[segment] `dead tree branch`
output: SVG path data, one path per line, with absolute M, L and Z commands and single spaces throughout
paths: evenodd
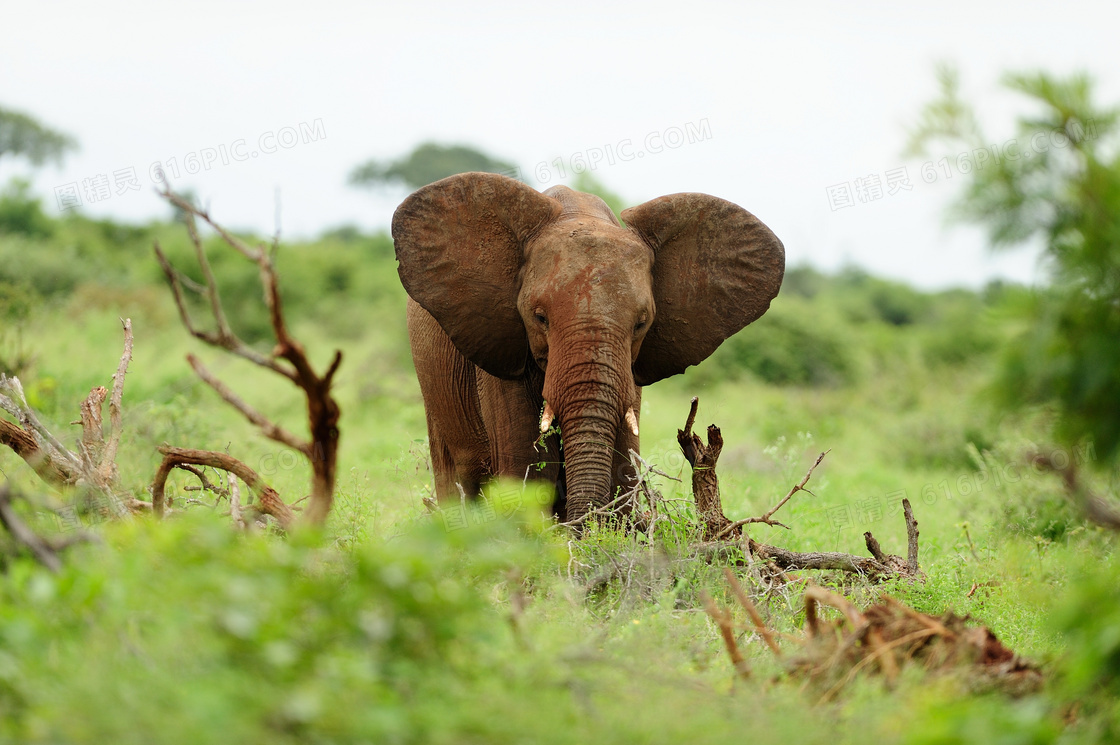
M 120 497 L 116 459 L 122 432 L 122 405 L 124 381 L 132 357 L 133 339 L 131 319 L 122 319 L 124 346 L 113 381 L 112 392 L 102 386 L 95 386 L 80 406 L 80 419 L 74 423 L 82 426 L 82 435 L 76 452 L 70 450 L 43 425 L 27 402 L 20 380 L 0 375 L 0 407 L 17 419 L 15 423 L 0 419 L 0 443 L 8 446 L 30 465 L 45 483 L 57 488 L 86 486 L 109 497 L 108 504 L 117 517 L 126 514 L 131 501 Z M 109 432 L 105 431 L 102 414 L 103 404 L 109 398 Z
M 44 458 L 54 464 L 57 471 L 67 475 L 67 483 L 76 483 L 82 474 L 83 464 L 80 458 L 64 446 L 40 421 L 26 401 L 21 382 L 15 377 L 9 378 L 0 373 L 0 407 L 16 418 L 18 428 L 36 443 L 36 450 L 42 451 Z
M 330 390 L 342 358 L 341 351 L 336 351 L 323 376 L 316 373 L 299 341 L 290 334 L 284 317 L 278 280 L 272 256 L 263 246 L 251 247 L 214 221 L 208 213 L 166 188 L 160 194 L 183 212 L 203 277 L 202 294 L 206 295 L 216 328 L 213 332 L 197 328 L 192 321 L 183 295 L 184 277 L 169 261 L 157 242 L 153 248 L 171 287 L 181 320 L 189 333 L 209 345 L 223 349 L 283 376 L 299 387 L 306 397 L 310 439 L 303 440 L 271 421 L 248 404 L 209 372 L 193 355 L 188 355 L 188 361 L 199 377 L 268 437 L 295 450 L 309 459 L 313 473 L 309 505 L 304 518 L 312 524 L 323 524 L 331 508 L 336 477 L 340 409 Z M 202 220 L 215 230 L 224 242 L 257 265 L 276 345 L 269 356 L 263 355 L 246 344 L 232 331 L 223 308 L 216 280 L 198 232 L 196 218 Z M 239 473 L 239 477 L 253 490 L 249 480 Z
M 919 532 L 917 529 L 918 523 L 914 517 L 911 505 L 908 499 L 904 499 L 902 503 L 904 510 L 904 516 L 907 529 L 908 540 L 907 569 L 911 575 L 917 576 L 919 572 L 918 554 L 919 548 L 918 540 Z
M 100 469 L 105 480 L 116 480 L 117 476 L 116 458 L 123 430 L 121 413 L 124 383 L 133 352 L 133 337 L 130 318 L 122 320 L 124 331 L 124 349 L 116 372 L 113 377 L 113 387 L 109 399 L 110 435 L 104 446 Z
M 179 464 L 176 468 L 191 473 L 199 479 L 200 485 L 196 487 L 186 487 L 186 490 L 196 489 L 197 490 L 208 491 L 220 497 L 231 498 L 231 490 L 224 488 L 217 484 L 212 483 L 206 475 L 205 471 L 192 465 L 186 464 Z
M 171 470 L 187 465 L 211 467 L 225 471 L 239 478 L 257 497 L 257 509 L 263 514 L 272 515 L 283 529 L 287 530 L 293 524 L 294 516 L 290 507 L 284 503 L 277 492 L 270 486 L 251 468 L 239 460 L 225 453 L 174 447 L 163 445 L 158 450 L 164 457 L 151 486 L 153 510 L 157 516 L 163 516 L 165 509 L 165 491 L 166 481 Z
M 743 656 L 736 639 L 730 611 L 717 605 L 707 593 L 703 593 L 702 598 L 706 612 L 716 624 L 719 629 L 726 648 L 737 674 L 744 679 L 748 679 L 750 675 L 749 665 Z
M 697 508 L 704 522 L 704 540 L 712 540 L 726 532 L 732 522 L 726 518 L 723 511 L 715 466 L 722 451 L 723 439 L 719 428 L 712 424 L 707 429 L 707 445 L 692 431 L 698 407 L 698 397 L 692 397 L 690 410 L 684 429 L 678 430 L 677 439 L 684 455 L 692 468 L 692 489 Z
M 78 475 L 65 460 L 51 457 L 51 449 L 42 447 L 32 432 L 23 429 L 5 419 L 0 419 L 0 444 L 7 446 L 29 465 L 44 482 L 56 487 L 71 485 L 77 481 Z

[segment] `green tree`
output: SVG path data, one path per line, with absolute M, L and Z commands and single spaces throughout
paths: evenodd
M 460 145 L 442 145 L 431 141 L 418 145 L 408 156 L 389 162 L 371 160 L 359 165 L 350 173 L 349 183 L 359 186 L 373 186 L 385 184 L 402 184 L 412 189 L 416 189 L 457 173 L 474 172 L 505 173 L 514 171 L 516 166 L 492 157 L 468 146 Z
M 38 166 L 49 160 L 60 162 L 67 151 L 76 149 L 77 144 L 73 137 L 46 127 L 28 114 L 0 107 L 0 160 L 7 156 L 25 158 L 33 165 Z
M 1120 453 L 1120 280 L 1120 157 L 1115 150 L 1118 110 L 1099 108 L 1092 102 L 1090 78 L 1083 74 L 1061 79 L 1041 73 L 1007 75 L 1003 85 L 1030 98 L 1034 111 L 1018 119 L 1015 135 L 997 145 L 982 132 L 972 108 L 960 98 L 956 72 L 946 68 L 940 69 L 941 95 L 925 107 L 911 143 L 912 153 L 922 153 L 935 144 L 941 145 L 959 171 L 971 175 L 952 216 L 986 226 L 994 249 L 1040 241 L 1051 283 L 1032 292 L 1021 308 L 1026 328 L 1006 350 L 995 390 L 1000 402 L 1010 407 L 1041 403 L 1054 404 L 1059 415 L 1058 434 L 1070 444 L 1091 437 L 1101 458 L 1109 461 Z

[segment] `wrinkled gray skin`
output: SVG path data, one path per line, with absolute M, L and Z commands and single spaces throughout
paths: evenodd
M 659 198 L 623 212 L 624 228 L 600 198 L 558 186 L 541 194 L 515 180 L 491 174 L 471 173 L 450 177 L 416 191 L 395 212 L 392 228 L 401 279 L 409 295 L 407 318 L 414 361 L 425 404 L 438 499 L 458 500 L 460 487 L 471 496 L 493 475 L 523 478 L 529 465 L 551 460 L 542 473 L 531 468 L 529 477 L 553 480 L 567 497 L 556 505 L 561 518 L 571 520 L 608 503 L 618 488 L 630 486 L 629 449 L 638 450 L 637 427 L 642 387 L 704 360 L 723 340 L 763 314 L 780 287 L 785 262 L 783 245 L 761 222 L 735 204 L 702 194 L 678 194 Z M 547 454 L 534 450 L 546 401 L 560 428 L 563 444 L 551 436 Z

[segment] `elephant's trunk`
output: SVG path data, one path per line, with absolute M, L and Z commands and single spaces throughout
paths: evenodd
M 626 393 L 634 390 L 629 364 L 617 364 L 621 356 L 601 343 L 584 348 L 583 353 L 569 349 L 567 354 L 554 356 L 549 362 L 544 388 L 545 398 L 554 409 L 560 424 L 564 464 L 567 505 L 565 518 L 570 521 L 584 517 L 589 511 L 606 505 L 612 496 L 614 451 L 620 424 L 629 401 Z
M 565 468 L 566 506 L 566 520 L 582 519 L 589 511 L 607 504 L 613 482 L 612 475 L 613 450 L 617 432 L 617 418 L 611 425 L 606 416 L 614 412 L 613 408 L 604 411 L 598 407 L 587 406 L 583 410 L 561 419 L 561 431 Z

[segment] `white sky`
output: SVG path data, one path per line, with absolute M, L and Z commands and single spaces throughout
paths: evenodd
M 706 122 L 711 137 L 610 165 L 603 157 L 593 174 L 632 204 L 677 191 L 702 191 L 734 201 L 762 218 L 785 243 L 788 262 L 834 269 L 848 262 L 922 286 L 979 285 L 995 275 L 1029 281 L 1037 275 L 1035 254 L 1028 250 L 991 255 L 977 229 L 945 226 L 942 209 L 967 177 L 959 174 L 928 184 L 920 178 L 921 161 L 902 158 L 906 127 L 936 93 L 935 62 L 953 61 L 962 73 L 966 98 L 978 105 L 989 136 L 1001 142 L 1012 134 L 1012 117 L 1023 105 L 997 85 L 1003 71 L 1041 68 L 1058 74 L 1087 69 L 1096 79 L 1098 102 L 1120 102 L 1120 6 L 1110 2 L 1018 3 L 1013 7 L 947 1 L 930 10 L 905 4 L 640 2 L 623 6 L 600 1 L 540 4 L 276 2 L 168 3 L 97 2 L 6 2 L 0 17 L 0 105 L 25 111 L 79 139 L 81 152 L 36 173 L 35 184 L 50 209 L 56 209 L 55 187 L 134 167 L 143 186 L 83 207 L 89 213 L 136 221 L 169 213 L 153 193 L 149 164 L 175 158 L 181 175 L 173 185 L 194 190 L 227 225 L 273 231 L 276 190 L 280 190 L 283 234 L 302 237 L 342 223 L 385 228 L 404 192 L 365 192 L 345 185 L 351 167 L 371 157 L 394 159 L 425 139 L 470 144 L 519 165 L 529 184 L 540 163 L 553 184 L 563 181 L 551 161 L 630 140 L 636 155 L 648 135 Z M 913 189 L 833 211 L 826 188 L 906 165 Z M 325 137 L 309 142 L 264 153 L 260 137 L 318 123 Z M 187 174 L 187 160 L 209 148 L 219 154 L 208 170 Z M 250 157 L 241 163 L 219 153 L 241 139 Z M 0 182 L 26 169 L 7 158 L 0 163 Z

